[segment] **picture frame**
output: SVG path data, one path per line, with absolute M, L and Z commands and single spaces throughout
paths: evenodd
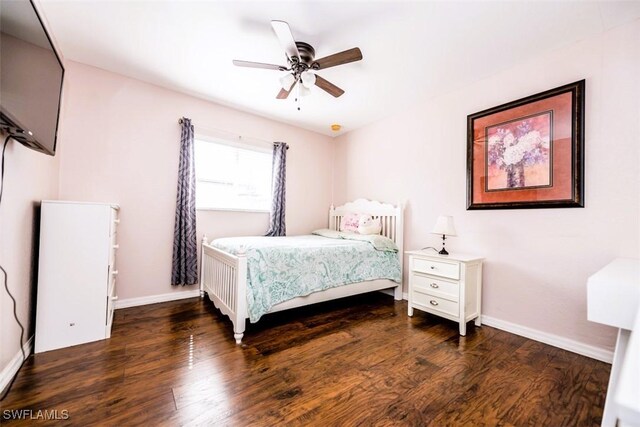
M 584 133 L 585 79 L 485 110 L 467 116 L 467 210 L 492 209 L 564 208 L 584 207 Z

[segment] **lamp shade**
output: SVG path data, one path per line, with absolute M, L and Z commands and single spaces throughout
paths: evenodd
M 315 84 L 316 80 L 316 75 L 308 71 L 306 71 L 301 74 L 301 79 L 304 86 L 309 89 Z
M 295 77 L 291 74 L 286 74 L 280 78 L 280 83 L 283 89 L 289 91 L 291 87 L 295 81 Z
M 442 215 L 438 217 L 438 218 L 435 226 L 432 231 L 433 235 L 434 234 L 453 236 L 457 236 L 454 224 L 453 217 L 451 216 Z
M 309 88 L 308 88 L 303 84 L 298 86 L 299 91 L 299 95 L 302 97 L 306 97 L 306 96 L 310 95 L 311 92 Z

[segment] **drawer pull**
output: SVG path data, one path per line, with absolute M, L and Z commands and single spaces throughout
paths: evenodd
M 118 275 L 118 270 L 113 270 L 111 274 L 115 276 Z
M 435 288 L 439 288 L 439 285 L 436 283 L 430 283 L 430 287 Z
M 116 224 L 119 224 L 120 222 L 120 220 L 119 219 L 115 219 L 112 221 Z
M 436 268 L 436 267 L 432 265 L 431 267 L 430 265 L 430 269 L 435 270 Z
M 430 300 L 430 304 L 434 306 L 437 306 L 438 304 L 438 302 L 434 300 Z

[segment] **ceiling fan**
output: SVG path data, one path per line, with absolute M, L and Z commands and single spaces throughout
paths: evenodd
M 233 64 L 237 66 L 268 69 L 291 72 L 280 78 L 282 88 L 275 98 L 280 99 L 286 99 L 298 82 L 298 97 L 307 95 L 311 87 L 315 85 L 335 97 L 341 96 L 345 91 L 313 72 L 363 59 L 361 50 L 357 47 L 318 59 L 314 58 L 316 52 L 310 44 L 294 40 L 291 30 L 287 22 L 276 20 L 270 22 L 287 56 L 288 66 L 261 63 L 238 60 L 233 60 Z

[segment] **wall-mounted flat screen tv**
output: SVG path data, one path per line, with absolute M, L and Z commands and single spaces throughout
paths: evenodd
M 54 48 L 50 38 L 32 1 L 26 0 L 2 0 L 0 11 L 0 127 L 18 141 L 28 147 L 50 155 L 55 155 L 60 105 L 64 72 L 62 63 Z

